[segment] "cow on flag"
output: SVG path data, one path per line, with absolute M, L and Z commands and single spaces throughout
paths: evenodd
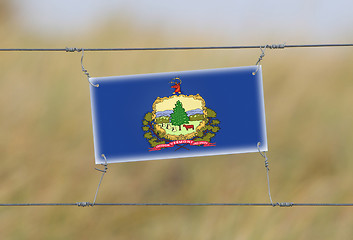
M 267 151 L 267 144 L 261 67 L 254 76 L 257 66 L 189 71 L 174 73 L 162 73 L 127 76 L 93 78 L 89 80 L 94 84 L 99 84 L 99 87 L 90 86 L 91 96 L 95 157 L 97 164 L 103 163 L 102 153 L 107 157 L 108 163 L 203 156 L 252 152 L 258 151 L 257 143 L 261 142 L 261 151 Z

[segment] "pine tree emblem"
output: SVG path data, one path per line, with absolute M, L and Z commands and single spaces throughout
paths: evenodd
M 186 112 L 182 105 L 182 103 L 178 100 L 176 103 L 174 109 L 173 107 L 173 112 L 170 116 L 170 120 L 173 125 L 178 126 L 179 126 L 179 130 L 181 130 L 181 126 L 184 124 L 188 124 L 189 122 L 189 117 L 188 117 Z

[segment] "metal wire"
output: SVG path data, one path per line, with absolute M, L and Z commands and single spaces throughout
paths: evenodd
M 272 205 L 275 205 L 272 200 L 271 193 L 270 185 L 269 170 L 270 170 L 269 168 L 269 164 L 268 159 L 265 152 L 261 152 L 260 147 L 261 143 L 259 141 L 257 144 L 258 151 L 260 154 L 265 160 L 265 165 L 267 177 L 268 193 L 270 201 Z
M 90 75 L 86 69 L 85 69 L 83 65 L 84 53 L 84 49 L 71 48 L 67 48 L 67 51 L 71 52 L 76 51 L 81 52 L 82 50 L 81 63 L 81 69 L 84 74 L 85 74 L 90 85 L 92 85 L 94 87 L 99 87 L 99 84 L 93 84 L 90 80 Z
M 278 202 L 273 204 L 271 203 L 97 203 L 94 205 L 99 206 L 259 206 L 284 207 L 305 206 L 353 206 L 353 203 L 300 203 L 284 202 L 278 203 Z
M 88 202 L 78 202 L 74 203 L 4 203 L 0 204 L 0 207 L 42 207 L 47 206 L 45 207 L 54 206 L 76 206 L 80 207 L 99 206 L 153 206 L 157 207 L 162 206 L 168 206 L 187 207 L 198 206 L 202 207 L 215 206 L 223 207 L 227 206 L 232 207 L 252 207 L 250 206 L 257 207 L 255 206 L 264 207 L 353 207 L 353 203 L 301 203 L 283 202 L 279 203 L 279 202 L 273 204 L 269 203 L 95 203 L 95 204 Z
M 265 55 L 265 51 L 267 46 L 263 47 L 265 48 L 260 47 L 261 53 L 261 55 L 260 55 L 258 60 L 255 65 L 257 66 L 257 67 L 256 71 L 251 74 L 256 75 L 257 71 L 258 72 L 260 68 L 260 63 Z
M 190 47 L 163 47 L 129 48 L 67 48 L 69 47 L 63 48 L 0 48 L 0 51 L 8 51 L 6 52 L 14 51 L 23 52 L 21 51 L 32 52 L 36 51 L 47 52 L 61 52 L 59 51 L 68 52 L 81 52 L 82 50 L 87 51 L 160 51 L 167 50 L 165 51 L 178 50 L 212 50 L 243 49 L 253 49 L 264 48 L 273 49 L 296 48 L 307 48 L 330 47 L 352 47 L 353 43 L 345 43 L 343 44 L 298 44 L 292 45 L 282 44 L 260 45 L 238 46 L 212 46 Z
M 77 203 L 4 203 L 0 204 L 0 206 L 12 206 L 10 207 L 19 206 L 77 206 Z
M 96 191 L 93 203 L 92 204 L 93 207 L 95 204 L 98 193 L 100 187 L 104 176 L 107 171 L 108 167 L 107 167 L 108 165 L 106 157 L 104 154 L 102 154 L 100 155 L 104 158 L 105 162 L 106 163 L 102 164 L 104 167 L 104 169 L 103 170 L 96 168 L 94 168 L 98 171 L 102 172 L 101 178 Z
M 107 168 L 107 163 L 104 164 L 105 170 L 96 169 L 103 172 L 95 195 L 93 203 L 87 202 L 65 203 L 0 203 L 0 207 L 6 207 L 53 206 L 76 206 L 80 207 L 97 206 L 255 206 L 288 207 L 305 206 L 314 207 L 325 206 L 342 207 L 353 206 L 353 203 L 304 203 L 282 202 L 273 203 L 272 200 L 270 190 L 268 160 L 265 153 L 263 155 L 259 149 L 260 154 L 265 158 L 265 165 L 267 172 L 267 177 L 269 197 L 271 203 L 96 203 L 97 194 Z M 215 46 L 193 47 L 181 47 L 133 48 L 58 48 L 0 48 L 0 52 L 58 52 L 82 52 L 81 65 L 83 71 L 89 79 L 89 74 L 82 64 L 84 51 L 161 51 L 184 50 L 216 50 L 239 49 L 256 49 L 260 48 L 262 51 L 258 63 L 263 59 L 265 49 L 305 48 L 334 47 L 352 47 L 353 43 L 349 43 L 347 44 L 319 44 L 289 45 L 283 44 L 261 45 L 239 46 Z

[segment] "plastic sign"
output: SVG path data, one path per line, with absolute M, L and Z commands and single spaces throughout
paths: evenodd
M 254 152 L 258 151 L 257 142 L 261 142 L 260 151 L 267 151 L 267 143 L 262 79 L 261 67 L 254 76 L 257 66 L 189 71 L 174 73 L 141 74 L 141 75 L 93 78 L 89 80 L 94 84 L 99 84 L 99 87 L 90 86 L 95 156 L 96 164 L 105 163 L 102 154 L 106 156 L 108 163 L 205 156 Z

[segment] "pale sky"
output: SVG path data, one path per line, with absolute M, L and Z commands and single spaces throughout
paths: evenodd
M 253 39 L 253 42 L 261 42 L 261 38 L 265 35 L 281 42 L 291 42 L 296 39 L 305 39 L 314 43 L 335 42 L 352 42 L 353 34 L 353 0 L 297 0 L 293 1 L 277 0 L 259 1 L 255 0 L 239 1 L 215 0 L 211 1 L 207 0 L 200 1 L 184 0 L 173 1 L 159 0 L 152 1 L 132 0 L 87 0 L 83 1 L 75 0 L 12 0 L 16 10 L 16 18 L 19 25 L 30 31 L 54 34 L 78 34 L 84 31 L 98 27 L 110 18 L 121 15 L 128 16 L 134 24 L 146 30 L 158 28 L 169 37 L 177 38 L 191 32 L 195 34 L 206 34 L 225 36 L 235 43 Z

